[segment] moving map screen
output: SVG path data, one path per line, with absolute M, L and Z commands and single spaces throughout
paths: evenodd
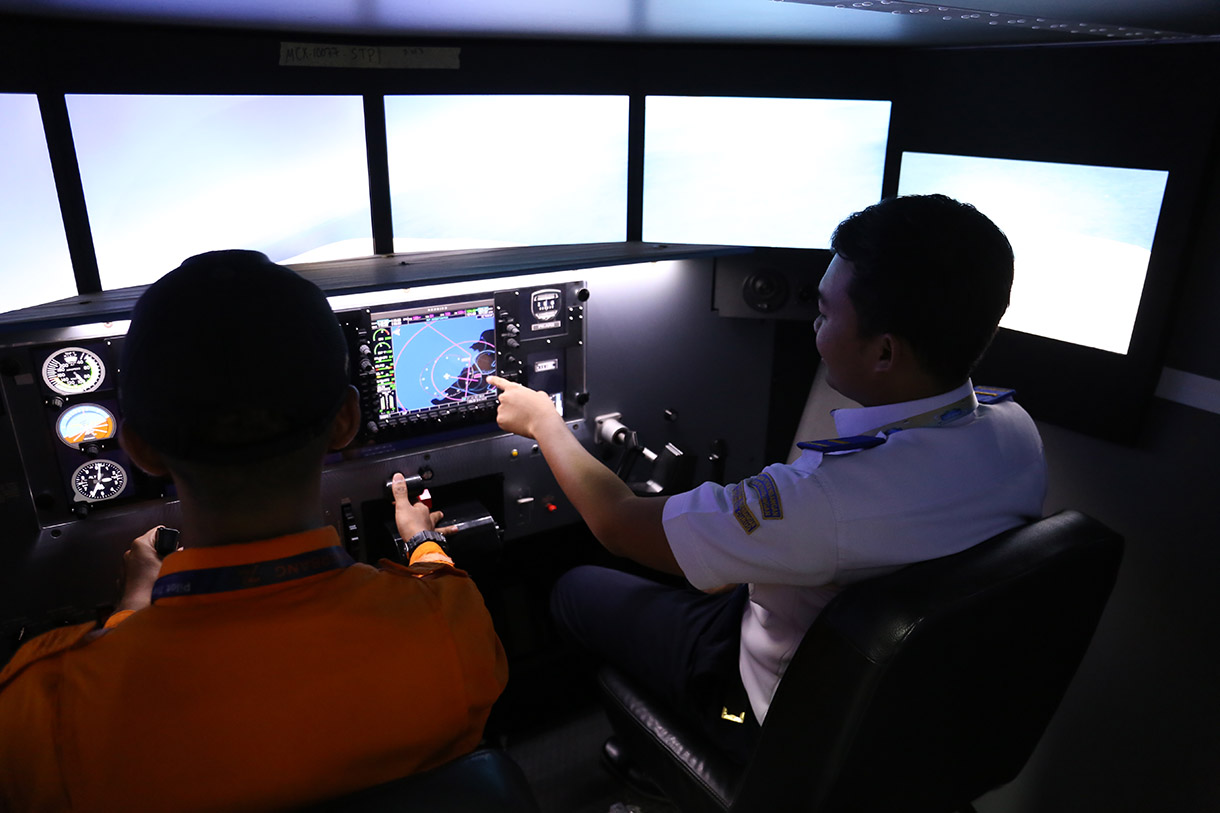
M 371 314 L 371 337 L 380 416 L 425 413 L 485 401 L 495 397 L 496 391 L 485 379 L 496 372 L 495 325 L 494 300 L 486 299 L 410 308 Z

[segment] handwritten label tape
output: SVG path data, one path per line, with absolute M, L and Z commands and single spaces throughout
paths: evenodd
M 450 47 L 382 46 L 292 42 L 281 42 L 279 65 L 289 67 L 385 68 L 392 69 L 438 69 L 455 70 L 460 68 L 460 48 Z

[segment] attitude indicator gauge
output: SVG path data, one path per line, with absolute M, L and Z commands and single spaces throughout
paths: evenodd
M 99 404 L 85 403 L 72 406 L 62 412 L 56 423 L 57 433 L 62 442 L 74 448 L 80 448 L 83 444 L 111 439 L 116 433 L 116 419 L 109 410 Z
M 114 461 L 103 459 L 96 459 L 87 462 L 78 467 L 72 476 L 72 486 L 77 496 L 84 501 L 92 503 L 116 498 L 123 490 L 127 481 L 127 473 L 123 467 Z
M 43 380 L 52 390 L 61 395 L 76 395 L 91 392 L 100 387 L 105 377 L 105 367 L 100 357 L 91 351 L 78 347 L 67 347 L 56 351 L 47 358 L 42 367 Z

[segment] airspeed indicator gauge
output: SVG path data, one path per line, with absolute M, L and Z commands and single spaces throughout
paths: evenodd
M 100 357 L 91 351 L 78 347 L 67 347 L 53 352 L 45 361 L 42 367 L 43 380 L 52 390 L 61 395 L 76 395 L 93 391 L 100 387 L 105 377 L 105 367 Z
M 114 436 L 116 429 L 116 421 L 114 415 L 103 406 L 91 403 L 73 405 L 62 412 L 56 422 L 57 433 L 62 442 L 74 448 L 79 448 L 82 444 L 106 440 Z
M 127 481 L 127 473 L 121 465 L 111 460 L 103 459 L 94 459 L 79 466 L 72 476 L 72 484 L 75 494 L 82 500 L 92 503 L 112 499 L 122 493 Z

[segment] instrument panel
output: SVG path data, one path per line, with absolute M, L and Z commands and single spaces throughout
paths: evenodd
M 446 454 L 444 447 L 501 434 L 495 424 L 497 392 L 486 380 L 494 374 L 549 392 L 559 412 L 573 421 L 582 418 L 585 400 L 585 306 L 590 294 L 583 281 L 548 278 L 535 284 L 509 288 L 478 288 L 470 283 L 331 299 L 347 340 L 352 380 L 360 394 L 362 426 L 353 445 L 327 459 L 326 472 L 352 465 L 351 461 L 395 458 L 422 447 L 432 447 L 425 473 L 434 473 Z M 74 329 L 10 352 L 7 362 L 23 368 L 6 394 L 40 526 L 44 528 L 101 514 L 140 502 L 175 498 L 172 482 L 140 472 L 117 443 L 122 418 L 118 390 L 125 322 Z M 267 366 L 269 387 L 275 380 L 274 361 L 252 353 L 251 362 Z M 479 473 L 462 466 L 460 477 L 469 478 Z M 503 515 L 503 500 L 497 500 L 496 513 Z
M 46 437 L 19 437 L 23 445 L 33 447 L 29 457 L 45 454 L 56 464 L 54 475 L 41 465 L 33 469 L 59 478 L 59 489 L 44 480 L 35 503 L 62 516 L 81 518 L 95 508 L 142 496 L 163 496 L 163 488 L 139 472 L 118 444 L 120 413 L 118 402 L 118 357 L 123 335 L 119 334 L 69 340 L 65 343 L 33 346 L 30 350 L 31 369 L 39 371 L 31 393 L 27 387 L 22 395 L 37 395 L 37 400 L 24 398 L 10 405 L 20 415 L 24 406 L 31 418 L 37 410 L 39 418 L 28 422 L 45 429 Z
M 623 448 L 599 441 L 597 418 L 619 413 L 649 448 L 679 448 L 696 467 L 695 482 L 744 476 L 760 467 L 767 422 L 726 418 L 756 412 L 769 384 L 773 332 L 768 324 L 721 318 L 711 309 L 712 259 L 702 258 L 547 270 L 365 293 L 333 294 L 330 302 L 347 340 L 352 383 L 360 393 L 362 424 L 355 442 L 325 459 L 322 475 L 322 520 L 336 527 L 357 560 L 376 561 L 393 531 L 393 510 L 384 485 L 396 471 L 429 490 L 446 523 L 462 526 L 461 556 L 486 584 L 517 571 L 517 545 L 541 538 L 559 545 L 580 517 L 559 488 L 534 441 L 502 432 L 495 423 L 496 397 L 485 381 L 492 372 L 547 392 L 576 439 L 628 480 L 649 480 L 653 466 L 644 458 L 629 478 Z M 113 598 L 124 550 L 133 538 L 158 524 L 186 529 L 173 483 L 140 471 L 118 445 L 123 417 L 117 394 L 127 323 L 102 322 L 66 327 L 33 327 L 0 335 L 0 523 L 7 540 L 0 548 L 0 633 L 7 618 L 77 621 Z M 248 362 L 265 371 L 268 388 L 288 393 L 293 383 L 276 376 L 276 359 L 283 346 L 252 343 Z M 204 323 L 191 330 L 233 330 L 230 325 Z M 190 374 L 189 364 L 166 375 Z

